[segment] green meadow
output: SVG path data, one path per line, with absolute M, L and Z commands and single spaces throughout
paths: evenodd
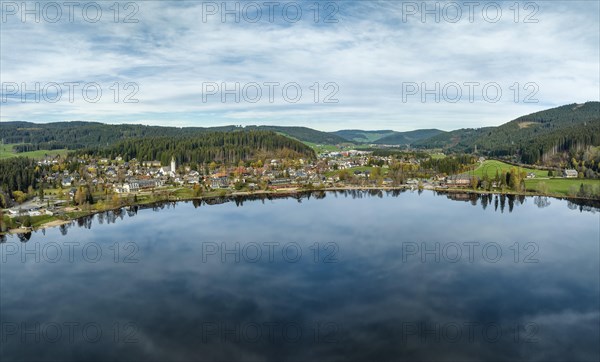
M 596 193 L 600 191 L 600 180 L 569 178 L 551 178 L 549 179 L 529 179 L 525 181 L 526 189 L 533 192 L 540 191 L 545 191 L 550 194 L 559 194 L 567 196 L 574 196 L 579 190 L 581 184 L 590 185 L 595 188 Z
M 497 170 L 500 175 L 503 172 L 507 172 L 511 170 L 511 168 L 517 167 L 518 169 L 528 173 L 532 172 L 538 177 L 548 177 L 548 171 L 544 170 L 539 170 L 531 168 L 521 167 L 514 166 L 500 161 L 494 160 L 486 160 L 481 164 L 474 170 L 469 172 L 469 175 L 473 175 L 482 178 L 486 173 L 489 178 L 494 178 Z
M 18 156 L 28 157 L 36 159 L 40 159 L 49 156 L 54 156 L 58 155 L 65 156 L 69 151 L 65 149 L 53 150 L 41 150 L 26 152 L 18 153 L 14 152 L 13 147 L 18 144 L 0 144 L 0 159 L 4 159 L 14 157 L 20 157 Z

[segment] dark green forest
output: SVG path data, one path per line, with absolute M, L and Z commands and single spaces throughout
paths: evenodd
M 38 124 L 27 122 L 3 122 L 0 128 L 0 137 L 5 144 L 18 143 L 23 143 L 15 147 L 17 152 L 21 152 L 37 150 L 68 149 L 73 150 L 92 147 L 105 147 L 127 139 L 136 138 L 159 137 L 163 136 L 177 138 L 181 137 L 198 136 L 208 132 L 222 131 L 226 132 L 235 130 L 239 127 L 232 126 L 216 127 L 212 128 L 192 127 L 185 128 L 138 125 L 111 125 L 93 122 L 80 122 L 59 122 L 43 124 Z
M 567 105 L 523 116 L 497 127 L 489 127 L 477 129 L 462 129 L 442 134 L 417 142 L 412 146 L 422 148 L 443 148 L 450 152 L 474 152 L 476 147 L 480 154 L 499 157 L 506 156 L 517 156 L 521 162 L 531 164 L 541 163 L 556 154 L 573 152 L 582 149 L 586 146 L 600 146 L 600 102 L 588 102 L 580 105 L 575 104 Z
M 30 188 L 36 189 L 38 185 L 37 177 L 38 179 L 40 176 L 40 169 L 34 160 L 24 157 L 17 157 L 1 160 L 0 161 L 0 207 L 6 207 L 9 203 L 10 195 L 11 197 L 13 191 L 19 191 L 26 192 L 31 191 Z
M 312 158 L 316 157 L 314 151 L 309 147 L 300 142 L 269 131 L 254 131 L 216 132 L 205 133 L 200 137 L 183 137 L 174 139 L 173 137 L 152 137 L 141 139 L 129 139 L 108 147 L 89 148 L 78 151 L 78 155 L 87 155 L 112 158 L 120 156 L 126 161 L 136 158 L 141 161 L 158 160 L 167 165 L 173 155 L 178 164 L 191 163 L 208 163 L 214 161 L 219 163 L 234 164 L 240 161 L 246 161 L 268 157 L 297 157 Z
M 247 130 L 271 131 L 284 134 L 301 141 L 323 144 L 333 144 L 349 142 L 343 138 L 336 135 L 304 127 L 260 126 L 251 126 L 243 127 L 237 126 L 207 127 L 169 127 L 126 124 L 115 125 L 92 122 L 60 122 L 41 124 L 26 122 L 3 122 L 0 128 L 0 138 L 4 144 L 20 144 L 14 147 L 17 152 L 23 152 L 40 150 L 68 149 L 73 150 L 96 147 L 107 147 L 122 141 L 134 138 L 139 139 L 151 137 L 170 137 L 175 138 L 198 137 L 210 132 L 229 132 Z

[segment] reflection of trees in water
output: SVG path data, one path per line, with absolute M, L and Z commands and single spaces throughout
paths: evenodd
M 585 212 L 583 211 L 595 213 L 600 210 L 600 209 L 599 205 L 600 201 L 590 200 L 569 200 L 567 205 L 570 209 L 575 210 L 579 209 L 580 212 Z
M 508 213 L 513 212 L 515 206 L 523 205 L 527 198 L 525 195 L 501 194 L 483 194 L 464 192 L 441 192 L 437 191 L 435 195 L 445 195 L 449 200 L 469 202 L 475 207 L 479 201 L 483 210 L 486 210 L 493 202 L 494 211 L 498 211 L 499 207 L 502 214 L 508 205 Z M 600 200 L 574 199 L 572 200 L 567 200 L 567 205 L 570 209 L 574 210 L 578 209 L 583 212 L 584 211 L 595 212 L 600 210 Z M 551 197 L 541 196 L 534 196 L 533 201 L 536 206 L 540 208 L 548 207 L 551 203 Z
M 511 213 L 512 212 L 514 207 L 515 195 L 507 195 L 509 209 L 509 213 Z
M 67 235 L 68 229 L 70 225 L 70 223 L 68 224 L 63 224 L 59 226 L 60 233 L 63 235 Z
M 478 206 L 477 205 L 479 198 L 477 194 L 469 194 L 469 198 L 471 205 L 476 206 Z
M 83 227 L 87 229 L 91 229 L 92 223 L 92 221 L 94 217 L 94 215 L 90 215 L 88 216 L 84 216 L 77 219 L 76 220 L 77 224 L 79 227 Z
M 389 197 L 397 197 L 409 190 L 403 189 L 395 189 L 389 190 L 371 189 L 365 190 L 352 189 L 348 190 L 335 190 L 329 191 L 317 190 L 294 193 L 241 195 L 219 197 L 204 199 L 196 199 L 189 201 L 179 201 L 186 203 L 191 202 L 195 209 L 203 205 L 218 205 L 233 201 L 237 207 L 242 207 L 246 201 L 259 201 L 294 198 L 299 202 L 312 197 L 319 200 L 324 198 L 329 194 L 335 197 L 342 196 L 346 198 L 358 199 L 370 197 L 383 198 L 384 194 Z M 75 224 L 80 227 L 91 229 L 95 218 L 99 224 L 110 224 L 123 219 L 126 213 L 129 218 L 137 215 L 138 211 L 148 209 L 154 211 L 159 211 L 177 207 L 178 201 L 165 201 L 151 204 L 126 207 L 102 212 L 93 215 L 81 217 L 72 222 L 60 225 L 59 230 L 62 235 L 67 235 L 68 229 Z M 480 203 L 484 211 L 493 204 L 494 210 L 503 213 L 508 203 L 508 212 L 512 213 L 515 207 L 524 204 L 527 197 L 524 195 L 490 194 L 482 194 L 466 192 L 455 192 L 433 191 L 434 195 L 444 196 L 453 201 L 469 202 L 473 207 Z M 595 212 L 600 210 L 600 200 L 568 200 L 567 207 L 572 210 Z M 549 197 L 541 196 L 534 196 L 533 201 L 537 207 L 542 208 L 549 206 L 551 202 Z M 27 242 L 31 236 L 31 232 L 18 235 L 20 241 Z M 0 242 L 6 242 L 8 236 L 0 234 Z
M 21 233 L 17 234 L 18 238 L 21 242 L 25 242 L 25 243 L 31 239 L 32 233 L 30 232 L 26 232 L 28 233 Z
M 542 196 L 535 196 L 534 199 L 534 204 L 539 208 L 543 208 L 548 207 L 551 203 L 548 197 Z
M 137 215 L 138 210 L 138 206 L 131 206 L 126 209 L 126 212 L 129 217 L 133 217 L 133 216 Z
M 483 210 L 486 210 L 493 202 L 494 206 L 494 211 L 497 211 L 500 206 L 500 212 L 503 213 L 508 203 L 508 213 L 513 211 L 515 205 L 519 205 L 523 204 L 525 200 L 525 196 L 517 197 L 516 195 L 506 194 L 495 195 L 493 194 L 486 194 L 470 193 L 464 192 L 466 193 L 445 193 L 445 196 L 449 199 L 455 201 L 469 202 L 472 206 L 476 206 L 480 203 Z M 518 204 L 514 203 L 518 200 Z

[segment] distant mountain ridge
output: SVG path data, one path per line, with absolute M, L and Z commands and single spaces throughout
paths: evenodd
M 419 148 L 441 148 L 453 152 L 474 152 L 476 148 L 480 153 L 492 156 L 498 156 L 519 155 L 522 162 L 532 164 L 549 158 L 556 154 L 577 148 L 600 145 L 600 102 L 587 102 L 583 104 L 571 104 L 537 112 L 523 116 L 497 127 L 487 127 L 476 129 L 460 129 L 419 141 L 411 146 Z
M 378 130 L 370 131 L 353 129 L 325 132 L 306 127 L 272 126 L 248 126 L 244 127 L 231 125 L 218 127 L 166 127 L 125 124 L 115 125 L 92 122 L 59 122 L 42 124 L 29 122 L 2 122 L 0 129 L 0 137 L 4 143 L 25 143 L 18 146 L 17 151 L 30 151 L 40 149 L 58 149 L 62 148 L 75 149 L 110 146 L 122 141 L 134 138 L 163 137 L 199 137 L 210 132 L 269 131 L 284 135 L 302 142 L 326 145 L 355 144 L 406 145 L 414 148 L 431 149 L 442 149 L 448 152 L 478 152 L 485 155 L 494 156 L 518 155 L 525 163 L 535 163 L 549 158 L 556 154 L 583 147 L 600 145 L 600 102 L 587 102 L 583 104 L 570 104 L 537 112 L 517 118 L 498 127 L 486 127 L 475 129 L 460 129 L 448 132 L 436 129 L 422 129 L 406 132 L 398 132 L 391 130 Z
M 363 130 L 354 129 L 350 130 L 341 130 L 329 133 L 337 135 L 347 140 L 352 142 L 367 143 L 371 143 L 376 141 L 382 138 L 393 134 L 398 132 L 391 130 L 375 130 L 369 131 Z
M 260 130 L 267 130 L 277 132 L 297 139 L 301 141 L 319 144 L 336 144 L 347 143 L 348 140 L 335 134 L 327 132 L 320 131 L 306 127 L 294 126 L 246 126 L 245 129 L 249 129 L 256 128 Z
M 421 129 L 412 131 L 404 132 L 395 132 L 395 133 L 379 139 L 374 143 L 385 145 L 385 144 L 392 145 L 410 145 L 416 142 L 421 140 L 430 138 L 447 132 L 437 129 Z
M 330 133 L 332 133 L 342 137 L 351 142 L 371 144 L 392 145 L 409 145 L 420 140 L 430 138 L 446 131 L 435 129 L 422 129 L 405 132 L 401 132 L 390 130 L 362 130 L 355 129 L 351 130 L 341 130 Z

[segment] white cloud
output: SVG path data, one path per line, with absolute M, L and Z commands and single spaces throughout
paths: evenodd
M 513 21 L 512 3 L 502 3 L 503 17 L 496 23 L 486 22 L 477 9 L 472 24 L 465 16 L 458 23 L 436 22 L 430 16 L 424 24 L 417 15 L 403 22 L 402 9 L 408 3 L 391 2 L 338 2 L 337 23 L 314 22 L 313 2 L 304 3 L 303 18 L 294 24 L 283 21 L 280 12 L 273 24 L 264 17 L 259 23 L 220 21 L 219 16 L 209 16 L 207 22 L 202 21 L 203 2 L 138 2 L 137 24 L 115 23 L 105 2 L 102 20 L 95 24 L 76 19 L 75 23 L 22 22 L 15 16 L 7 16 L 8 21 L 2 23 L 1 44 L 2 82 L 26 83 L 31 88 L 35 82 L 96 82 L 102 85 L 103 97 L 98 103 L 88 103 L 78 96 L 72 104 L 65 100 L 55 103 L 2 103 L 1 120 L 90 120 L 180 125 L 269 124 L 305 125 L 325 130 L 351 128 L 407 130 L 417 128 L 451 129 L 501 124 L 520 115 L 566 103 L 599 100 L 600 76 L 598 69 L 600 34 L 597 2 L 538 2 L 537 23 L 522 23 L 523 18 L 530 12 L 521 5 L 518 24 Z M 209 97 L 206 103 L 202 101 L 202 82 L 238 82 L 242 85 L 252 82 L 296 82 L 302 86 L 303 98 L 297 103 L 287 102 L 279 93 L 271 104 L 264 93 L 260 102 L 222 103 L 217 96 Z M 474 102 L 469 102 L 464 85 L 462 101 L 435 103 L 430 95 L 424 104 L 418 95 L 402 101 L 402 82 L 426 83 L 428 88 L 453 82 L 462 85 L 466 82 L 498 83 L 502 90 L 502 99 L 496 103 L 485 102 L 477 92 Z M 134 82 L 139 86 L 138 104 L 114 103 L 111 84 Z M 313 92 L 309 87 L 315 83 L 335 82 L 339 87 L 337 104 L 321 102 L 328 91 L 321 89 L 318 103 L 313 102 Z M 522 87 L 529 82 L 536 83 L 538 103 L 522 103 L 527 90 Z M 520 83 L 519 103 L 514 101 L 513 83 Z M 321 21 L 331 9 L 320 8 Z M 121 89 L 120 101 L 128 92 Z M 127 13 L 121 8 L 120 18 Z

